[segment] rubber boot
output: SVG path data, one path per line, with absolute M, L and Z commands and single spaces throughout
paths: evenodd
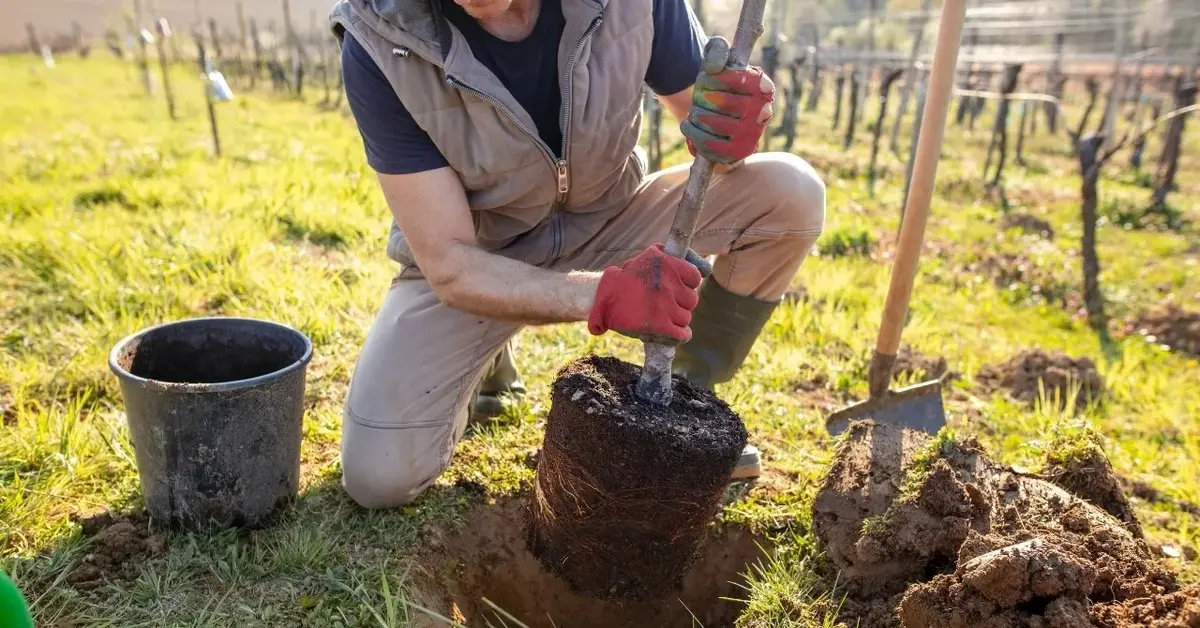
M 512 342 L 510 341 L 496 357 L 487 373 L 477 387 L 475 394 L 469 423 L 486 422 L 502 414 L 503 406 L 500 398 L 504 395 L 511 395 L 518 398 L 524 395 L 526 390 L 512 356 Z
M 673 365 L 673 371 L 684 376 L 697 386 L 712 390 L 715 384 L 730 380 L 741 366 L 771 315 L 781 301 L 769 301 L 730 292 L 709 277 L 699 289 L 700 302 L 693 312 L 691 340 L 679 347 Z M 761 456 L 758 449 L 752 445 L 747 445 L 733 474 L 733 479 L 747 479 L 757 477 L 761 467 Z

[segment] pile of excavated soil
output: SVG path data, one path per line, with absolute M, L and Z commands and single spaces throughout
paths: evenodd
M 1008 390 L 1012 398 L 1033 404 L 1044 390 L 1047 399 L 1056 400 L 1064 406 L 1074 386 L 1078 386 L 1074 399 L 1074 407 L 1081 408 L 1104 393 L 1104 383 L 1094 363 L 1087 357 L 1073 358 L 1061 352 L 1047 352 L 1040 349 L 1032 349 L 1021 352 L 1004 363 L 983 367 L 976 377 L 984 391 L 992 392 L 1002 389 Z
M 1200 312 L 1184 310 L 1179 304 L 1167 302 L 1141 315 L 1132 326 L 1133 330 L 1158 343 L 1167 345 L 1174 350 L 1200 356 Z
M 898 351 L 893 370 L 893 378 L 902 376 L 920 381 L 926 381 L 943 378 L 950 379 L 958 378 L 959 374 L 950 370 L 946 359 L 942 356 L 929 356 L 912 349 L 910 345 L 905 345 Z
M 67 577 L 67 582 L 78 590 L 91 590 L 99 587 L 109 580 L 133 580 L 139 575 L 141 562 L 153 555 L 162 553 L 166 548 L 165 538 L 151 530 L 146 512 L 137 512 L 129 515 L 117 517 L 106 513 L 80 520 L 83 535 L 91 537 L 90 549 L 80 563 Z
M 839 574 L 848 598 L 840 619 L 863 627 L 944 628 L 1005 627 L 1068 628 L 1145 626 L 1193 628 L 1200 625 L 1195 587 L 1181 590 L 1172 573 L 1155 560 L 1150 547 L 1111 515 L 1058 485 L 995 464 L 975 439 L 958 441 L 861 421 L 852 426 L 814 502 L 813 525 L 824 554 Z
M 1070 287 L 1061 280 L 1056 270 L 1046 265 L 1039 264 L 1037 260 L 1022 254 L 1010 253 L 983 253 L 979 259 L 968 264 L 964 269 L 967 273 L 991 278 L 995 286 L 1002 289 L 1015 289 L 1024 285 L 1033 294 L 1052 302 L 1065 302 Z
M 552 399 L 530 507 L 528 545 L 531 552 L 575 590 L 601 599 L 646 600 L 666 597 L 680 588 L 707 526 L 715 516 L 748 436 L 741 419 L 711 391 L 696 387 L 680 376 L 674 376 L 672 402 L 664 408 L 641 400 L 633 393 L 642 368 L 615 358 L 589 355 L 565 365 L 552 385 Z
M 1047 239 L 1053 239 L 1055 234 L 1054 230 L 1049 222 L 1032 215 L 1023 213 L 1011 213 L 1005 215 L 1001 221 L 1001 226 L 1006 229 L 1017 229 L 1027 234 L 1033 234 L 1040 235 Z

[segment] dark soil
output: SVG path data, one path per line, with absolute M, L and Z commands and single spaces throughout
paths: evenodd
M 1167 302 L 1141 315 L 1131 326 L 1131 330 L 1146 336 L 1148 340 L 1169 346 L 1174 350 L 1194 355 L 1200 356 L 1200 312 L 1186 310 L 1174 303 Z
M 1127 602 L 1102 605 L 1092 608 L 1092 618 L 1096 626 L 1103 628 L 1119 628 L 1127 626 L 1142 626 L 1148 628 L 1200 628 L 1200 585 L 1194 585 L 1175 593 L 1152 597 L 1131 600 Z
M 1066 456 L 1052 446 L 1041 474 L 1044 478 L 1107 512 L 1123 524 L 1136 538 L 1144 538 L 1144 532 L 1123 489 L 1122 483 L 1108 459 L 1101 450 L 1093 446 L 1080 451 L 1070 451 Z
M 587 356 L 566 365 L 552 385 L 552 400 L 530 508 L 527 545 L 545 566 L 580 593 L 603 599 L 644 600 L 668 597 L 680 588 L 706 527 L 716 513 L 748 434 L 739 417 L 711 392 L 696 387 L 676 376 L 671 407 L 662 408 L 640 401 L 632 392 L 641 368 L 614 358 Z
M 107 581 L 132 581 L 139 575 L 141 563 L 149 557 L 164 552 L 166 548 L 165 538 L 151 529 L 148 514 L 140 511 L 127 515 L 114 516 L 108 512 L 80 520 L 83 536 L 91 537 L 89 551 L 67 578 L 67 582 L 78 590 L 90 590 L 100 587 Z
M 1010 291 L 1021 297 L 1035 300 L 1042 299 L 1048 302 L 1066 304 L 1071 289 L 1053 269 L 1023 254 L 1011 253 L 1001 253 L 995 254 L 986 252 L 981 254 L 980 258 L 967 264 L 963 270 L 969 275 L 989 277 L 997 288 Z M 1068 269 L 1059 269 L 1066 273 Z
M 1187 501 L 1174 499 L 1166 495 L 1150 484 L 1122 477 L 1120 480 L 1124 489 L 1137 498 L 1153 503 L 1166 504 L 1200 519 L 1200 505 Z
M 664 627 L 695 628 L 694 615 L 704 627 L 732 626 L 745 607 L 745 575 L 757 561 L 765 561 L 771 545 L 768 539 L 739 526 L 710 522 L 703 531 L 694 561 L 683 576 L 680 589 L 664 599 L 639 602 L 602 600 L 573 591 L 567 583 L 549 571 L 525 546 L 524 526 L 527 513 L 527 496 L 500 499 L 493 505 L 479 506 L 466 515 L 463 526 L 449 535 L 441 528 L 430 528 L 420 543 L 429 554 L 420 562 L 427 566 L 414 574 L 416 603 L 444 616 L 454 618 L 471 627 L 518 625 L 485 602 L 484 598 L 531 628 L 657 628 Z M 445 627 L 443 622 L 430 620 L 427 626 Z
M 1056 401 L 1064 407 L 1073 385 L 1079 386 L 1074 398 L 1074 408 L 1081 409 L 1104 393 L 1104 384 L 1093 362 L 1087 357 L 1073 358 L 1061 352 L 1048 353 L 1040 349 L 1032 349 L 1021 352 L 1003 364 L 987 366 L 980 370 L 977 378 L 985 392 L 992 392 L 1002 389 L 1007 390 L 1012 398 L 1032 404 L 1037 401 L 1043 388 L 1047 399 Z
M 912 349 L 910 345 L 905 345 L 899 350 L 893 370 L 893 379 L 902 376 L 911 380 L 924 382 L 944 378 L 948 380 L 957 378 L 960 374 L 950 371 L 946 358 L 939 356 L 928 356 Z
M 814 503 L 813 526 L 828 561 L 840 572 L 849 601 L 843 608 L 842 620 L 865 627 L 902 626 L 906 628 L 989 627 L 1085 628 L 1091 626 L 1192 626 L 1197 617 L 1188 590 L 1180 591 L 1173 575 L 1155 559 L 1150 547 L 1109 514 L 1046 480 L 1015 472 L 991 461 L 976 440 L 931 440 L 927 435 L 862 421 L 851 428 Z
M 1039 235 L 1047 239 L 1054 239 L 1055 233 L 1049 222 L 1029 214 L 1021 213 L 1009 213 L 1004 216 L 1001 221 L 1001 226 L 1006 229 L 1017 229 L 1027 234 L 1032 234 Z

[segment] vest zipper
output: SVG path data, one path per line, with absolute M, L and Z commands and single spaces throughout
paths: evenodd
M 556 183 L 556 197 L 549 216 L 553 241 L 551 259 L 557 258 L 563 248 L 561 222 L 559 210 L 566 201 L 570 190 L 570 181 L 568 165 L 572 82 L 573 69 L 578 56 L 587 40 L 602 23 L 602 16 L 594 19 L 578 42 L 568 59 L 564 77 L 564 98 L 562 119 L 563 133 L 561 158 L 558 158 L 536 132 L 525 126 L 512 110 L 498 99 L 480 90 L 471 87 L 455 77 L 447 75 L 447 83 L 452 87 L 469 92 L 487 101 L 511 119 L 535 144 L 541 150 L 553 169 Z
M 603 21 L 601 16 L 596 16 L 579 40 L 567 61 L 563 82 L 564 86 L 562 123 L 563 131 L 562 148 L 561 152 L 562 158 L 557 164 L 558 187 L 558 200 L 551 210 L 551 224 L 554 243 L 551 259 L 555 259 L 562 253 L 563 239 L 559 208 L 566 202 L 570 187 L 568 163 L 570 147 L 570 142 L 573 71 L 577 58 L 585 43 Z

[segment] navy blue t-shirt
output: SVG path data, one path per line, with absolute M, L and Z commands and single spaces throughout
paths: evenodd
M 556 154 L 561 152 L 562 137 L 557 52 L 565 23 L 560 0 L 543 0 L 535 26 L 529 36 L 518 42 L 506 42 L 488 33 L 453 0 L 431 0 L 441 2 L 445 17 L 461 31 L 476 58 L 495 75 L 533 119 L 540 137 Z M 366 50 L 347 31 L 342 48 L 342 65 L 347 99 L 363 140 L 368 163 L 375 171 L 386 174 L 401 174 L 425 171 L 447 166 L 447 162 L 428 135 L 415 121 Z M 654 39 L 644 82 L 658 95 L 674 94 L 692 85 L 700 70 L 702 58 L 702 36 L 699 25 L 685 0 L 653 0 Z

